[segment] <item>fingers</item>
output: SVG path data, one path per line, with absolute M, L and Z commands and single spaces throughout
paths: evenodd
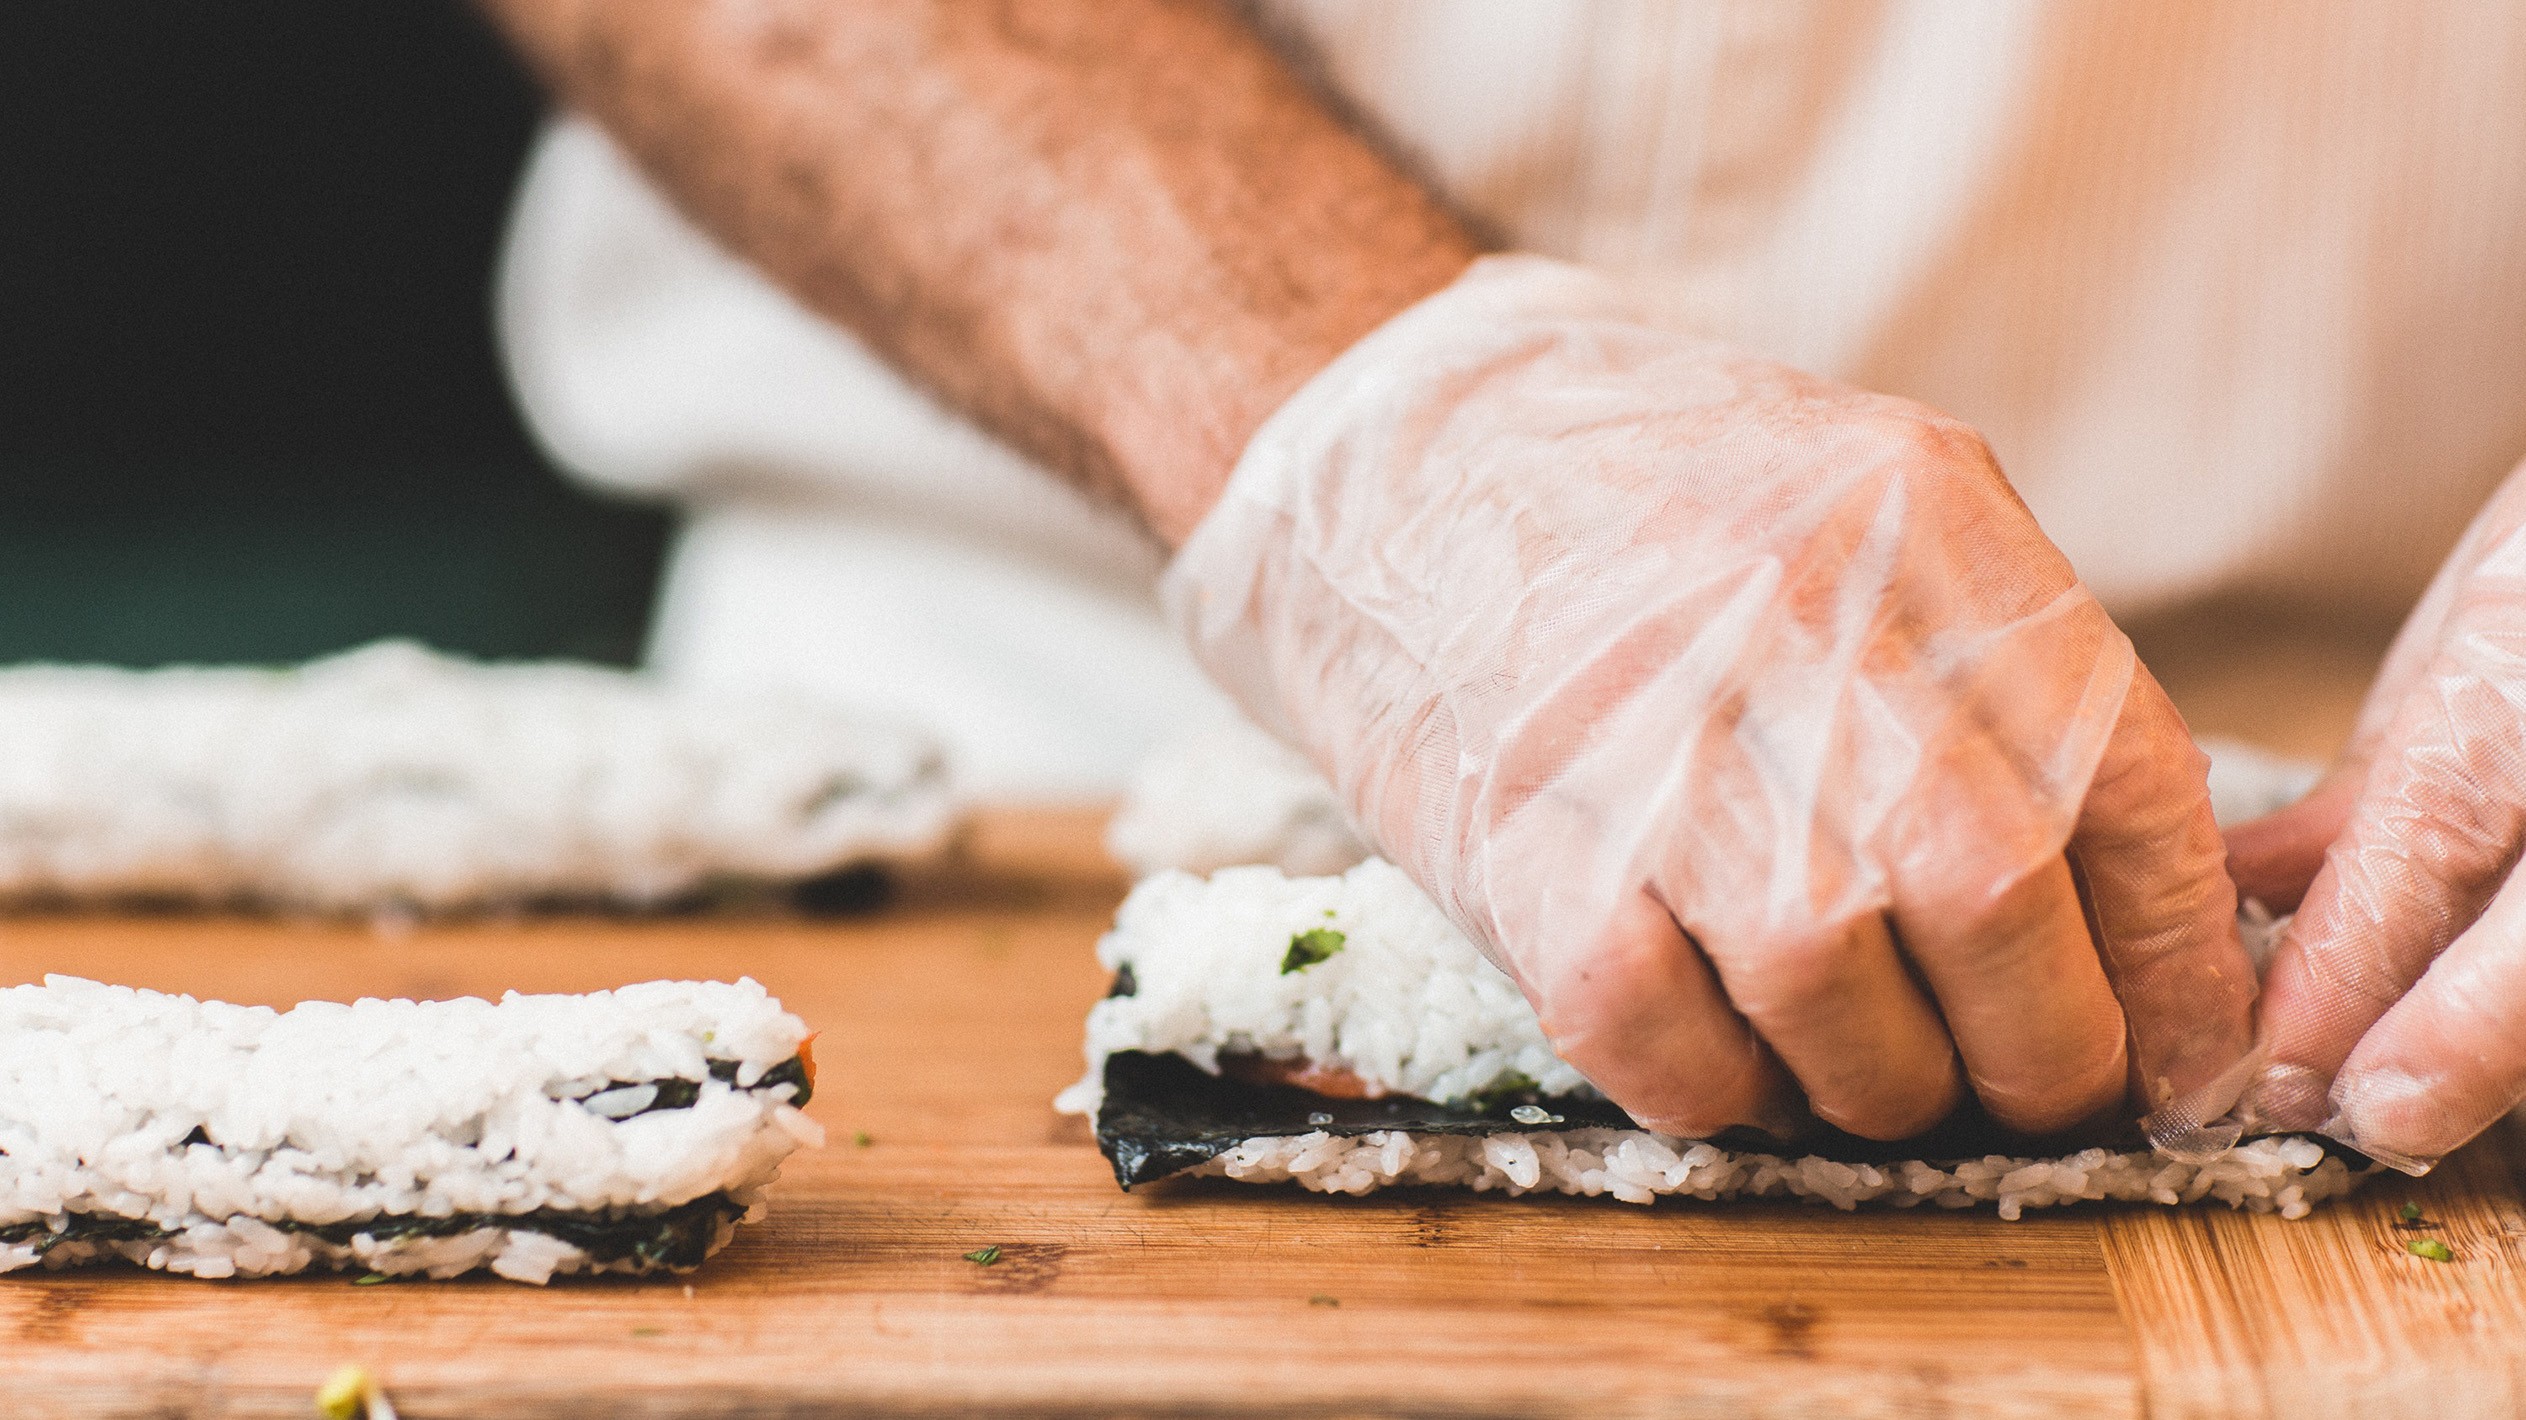
M 2526 781 L 2514 711 L 2484 679 L 2453 669 L 2422 678 L 2397 714 L 2347 830 L 2318 873 L 2267 974 L 2264 1013 L 2271 1058 L 2250 1102 L 2261 1126 L 2285 1129 L 2315 1129 L 2331 1114 L 2330 1084 L 2357 1044 L 2489 902 L 2510 864 L 2526 818 L 2526 800 L 2503 787 Z
M 2160 1116 L 2183 1100 L 2188 1123 L 2225 1115 L 2243 1081 L 2231 1071 L 2252 1050 L 2256 972 L 2235 928 L 2236 894 L 2207 793 L 2206 764 L 2180 716 L 2152 676 L 2137 672 L 2072 835 L 2071 852 L 2085 878 L 2106 973 L 2127 1020 L 2137 1080 L 2145 1107 Z M 2199 1094 L 2216 1084 L 2224 1098 L 2203 1101 Z
M 2330 847 L 2346 829 L 2365 777 L 2364 766 L 2335 771 L 2298 802 L 2227 830 L 2225 836 L 2229 873 L 2240 899 L 2258 901 L 2275 913 L 2295 912 L 2301 904 Z
M 2069 867 L 2055 854 L 2017 881 L 1996 886 L 1970 870 L 1942 879 L 1916 875 L 1897 890 L 1896 923 L 1908 950 L 1938 1000 L 1975 1093 L 1993 1119 L 2015 1130 L 2042 1134 L 2067 1128 L 2114 1106 L 2127 1091 L 2124 1023 L 2093 948 Z
M 2412 988 L 2359 1042 L 2340 1072 L 2333 1094 L 2345 1132 L 2359 1147 L 2384 1161 L 2417 1171 L 2474 1137 L 2526 1097 L 2526 954 L 2526 874 L 2512 874 L 2482 917 L 2447 949 Z
M 1781 1132 L 1780 1121 L 1792 1114 L 1788 1081 L 1778 1063 L 1724 997 L 1710 966 L 1661 904 L 1644 892 L 1626 899 L 1599 941 L 1552 964 L 1534 979 L 1536 1002 L 1547 1036 L 1560 1054 L 1645 1127 L 1681 1137 L 1703 1137 L 1740 1124 Z
M 1935 1008 L 1905 967 L 1882 917 L 1871 915 L 1807 941 L 1708 942 L 1705 950 L 1730 998 L 1802 1087 L 1813 1112 L 1828 1124 L 1863 1137 L 1892 1140 L 1924 1132 L 1950 1113 L 1961 1098 L 1962 1080 L 1947 1031 Z

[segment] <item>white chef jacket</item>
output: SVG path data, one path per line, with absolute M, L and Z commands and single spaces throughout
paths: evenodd
M 1507 243 L 1624 272 L 1702 328 L 1808 369 L 1931 403 L 1981 427 L 2044 527 L 2118 615 L 2228 591 L 2387 605 L 2409 601 L 2501 475 L 2526 454 L 2526 5 L 2494 0 L 1281 0 L 1266 20 L 1420 174 Z M 651 658 L 665 674 L 719 682 L 791 680 L 895 711 L 944 732 L 979 791 L 1052 797 L 1107 792 L 1155 736 L 1218 705 L 1158 621 L 1147 589 L 1159 557 L 1118 515 L 1096 509 L 941 409 L 692 230 L 586 125 L 565 121 L 546 137 L 521 191 L 500 292 L 501 333 L 528 419 L 566 465 L 598 485 L 678 499 L 690 512 L 667 577 Z

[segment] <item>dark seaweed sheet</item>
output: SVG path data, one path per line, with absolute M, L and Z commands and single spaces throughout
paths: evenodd
M 405 1237 L 447 1237 L 492 1226 L 537 1232 L 578 1247 L 602 1263 L 634 1259 L 646 1267 L 691 1268 L 704 1261 L 722 1223 L 735 1221 L 745 1210 L 725 1193 L 715 1192 L 655 1214 L 607 1214 L 538 1209 L 524 1214 L 462 1213 L 445 1216 L 387 1216 L 317 1225 L 284 1219 L 264 1221 L 277 1229 L 319 1237 L 339 1246 L 364 1233 L 383 1242 Z M 168 1234 L 148 1220 L 108 1215 L 73 1214 L 59 1232 L 40 1219 L 0 1227 L 0 1246 L 35 1242 L 39 1255 L 62 1243 L 82 1241 L 153 1241 Z M 654 1085 L 660 1091 L 651 1104 L 633 1116 L 690 1107 L 699 1100 L 700 1082 L 671 1077 L 640 1082 L 610 1082 L 589 1096 L 637 1084 Z M 805 1106 L 813 1092 L 803 1057 L 795 1056 L 767 1070 L 748 1092 L 790 1085 L 792 1106 Z M 707 1065 L 711 1078 L 733 1084 L 739 1069 L 738 1061 L 713 1060 Z M 182 1144 L 219 1147 L 203 1129 L 197 1127 Z
M 460 1213 L 443 1217 L 389 1216 L 319 1225 L 266 1219 L 270 1226 L 344 1245 L 362 1234 L 383 1242 L 410 1237 L 448 1237 L 493 1227 L 540 1233 L 580 1248 L 602 1263 L 635 1260 L 647 1268 L 689 1269 L 703 1263 L 722 1226 L 740 1218 L 746 1209 L 725 1193 L 715 1192 L 655 1214 L 612 1214 L 541 1210 L 520 1214 Z M 39 1254 L 67 1242 L 155 1241 L 168 1233 L 150 1221 L 109 1215 L 73 1214 L 59 1232 L 40 1219 L 0 1228 L 0 1245 L 34 1243 Z
M 1207 1073 L 1178 1055 L 1120 1051 L 1107 1059 L 1103 1075 L 1105 1095 L 1097 1120 L 1097 1141 L 1124 1190 L 1199 1166 L 1247 1139 L 1321 1132 L 1347 1138 L 1385 1130 L 1469 1136 L 1594 1128 L 1631 1129 L 1638 1127 L 1619 1109 L 1604 1100 L 1513 1095 L 1485 1099 L 1481 1107 L 1444 1105 L 1409 1097 L 1362 1100 L 1332 1099 L 1293 1086 L 1260 1084 Z M 1897 1142 L 1870 1141 L 1817 1123 L 1791 1140 L 1747 1130 L 1732 1130 L 1709 1141 L 1731 1151 L 1816 1156 L 1857 1164 L 1971 1160 L 1994 1154 L 2031 1158 L 2058 1157 L 2096 1146 L 2135 1151 L 2147 1147 L 2135 1129 L 2036 1138 L 2006 1131 L 1969 1106 L 1928 1134 Z M 1509 1112 L 1523 1103 L 1540 1106 L 1561 1119 L 1536 1126 L 1516 1122 Z M 2320 1136 L 2314 1141 L 2360 1169 L 2368 1160 Z
M 700 1083 L 677 1076 L 636 1082 L 610 1082 L 582 1098 L 590 1098 L 622 1088 L 644 1084 L 657 1087 L 658 1094 L 651 1104 L 624 1119 L 646 1114 L 690 1107 L 699 1099 Z M 813 1096 L 803 1057 L 795 1056 L 767 1070 L 754 1085 L 743 1087 L 751 1093 L 787 1084 L 795 1091 L 789 1103 L 802 1109 Z M 710 1077 L 732 1085 L 739 1070 L 739 1062 L 715 1060 L 708 1063 Z

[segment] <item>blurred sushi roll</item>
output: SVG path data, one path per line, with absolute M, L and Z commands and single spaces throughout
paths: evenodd
M 1305 757 L 1241 717 L 1224 716 L 1161 742 L 1135 771 L 1106 833 L 1108 851 L 1139 878 L 1170 869 L 1200 874 L 1235 865 L 1270 864 L 1296 876 L 1341 873 L 1373 853 L 1355 831 L 1331 786 Z
M 1060 1108 L 1093 1117 L 1099 1144 L 1125 1189 L 1177 1175 L 1219 1177 L 1356 1195 L 1395 1185 L 1440 1185 L 1511 1194 L 1560 1193 L 1621 1199 L 1787 1197 L 1842 1206 L 1992 1207 L 2011 1220 L 2027 1209 L 2101 1199 L 2174 1205 L 2206 1201 L 2297 1218 L 2354 1188 L 2375 1166 L 2331 1141 L 2293 1136 L 2249 1139 L 2210 1159 L 2183 1160 L 2152 1153 L 2134 1126 L 2097 1136 L 2029 1138 L 2007 1134 L 1969 1109 L 1928 1135 L 1887 1145 L 1814 1124 L 1785 1139 L 1742 1130 L 1704 1140 L 1643 1131 L 1555 1053 L 1525 998 L 1396 866 L 1373 857 L 1339 876 L 1290 877 L 1267 865 L 1223 869 L 1208 878 L 1163 871 L 1135 888 L 1098 948 L 1115 988 L 1088 1016 L 1085 1077 L 1060 1097 Z
M 0 671 L 0 902 L 149 899 L 197 903 L 239 902 L 332 911 L 457 910 L 556 900 L 652 905 L 732 883 L 791 883 L 932 854 L 956 818 L 941 755 L 926 737 L 785 694 L 711 695 L 673 691 L 634 673 L 562 664 L 485 665 L 438 655 L 406 643 L 383 643 L 293 670 L 179 668 L 149 672 L 37 666 Z
M 308 1002 L 284 1012 L 58 978 L 0 991 L 0 1272 L 118 1261 L 202 1278 L 259 1277 L 321 1268 L 442 1279 L 480 1268 L 519 1282 L 542 1283 L 559 1274 L 688 1271 L 729 1242 L 738 1223 L 756 1217 L 784 1158 L 823 1137 L 801 1110 L 814 1085 L 809 1031 L 755 983 L 651 982 L 606 992 L 442 1001 Z

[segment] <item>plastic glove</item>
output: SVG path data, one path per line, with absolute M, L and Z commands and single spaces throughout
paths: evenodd
M 1311 381 L 1266 424 L 1166 576 L 1168 606 L 1213 674 L 1324 769 L 1363 826 L 1523 988 L 1564 1056 L 1647 1126 L 1688 1136 L 1742 1123 L 1781 1130 L 1801 1086 L 1817 1117 L 1863 1136 L 1902 1138 L 1938 1122 L 1969 1084 L 1999 1122 L 2034 1133 L 2069 1126 L 2124 1101 L 2132 1062 L 2152 1103 L 2190 1092 L 2248 1049 L 2253 988 L 2197 754 L 2179 717 L 1967 429 L 1922 407 L 1837 386 L 1656 324 L 1600 277 L 1535 257 L 1493 258 L 1380 329 Z M 2083 868 L 2102 935 L 2094 944 L 2064 846 Z M 2194 1120 L 2160 1118 L 2169 1139 Z
M 2320 1129 L 2393 1166 L 2419 1173 L 2526 1098 L 2526 889 L 2515 869 L 2526 840 L 2526 467 L 2519 468 L 2486 506 L 2403 628 L 2369 696 L 2345 757 L 2302 803 L 2235 829 L 2230 841 L 2239 881 L 2273 907 L 2288 908 L 2305 894 L 2270 967 L 2263 1017 L 2267 1061 L 2240 1114 L 2251 1128 Z

